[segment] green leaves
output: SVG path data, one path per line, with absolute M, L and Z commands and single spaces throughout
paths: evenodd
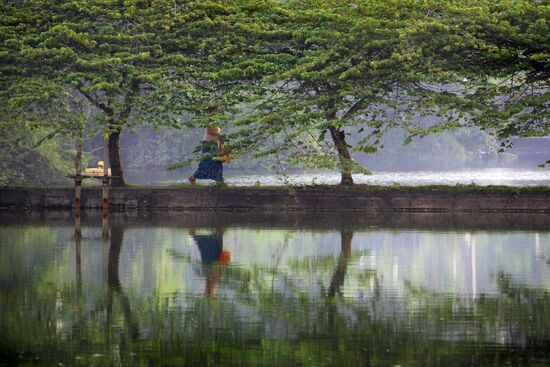
M 349 168 L 350 151 L 371 153 L 380 148 L 381 137 L 393 128 L 403 128 L 414 137 L 474 123 L 483 128 L 496 130 L 499 137 L 542 135 L 549 131 L 548 96 L 550 65 L 550 6 L 548 1 L 447 1 L 441 0 L 413 1 L 358 0 L 351 3 L 339 0 L 291 1 L 168 1 L 47 1 L 29 0 L 16 5 L 1 5 L 0 26 L 0 104 L 34 120 L 37 114 L 54 116 L 40 120 L 56 131 L 55 118 L 63 113 L 82 113 L 70 101 L 69 95 L 103 112 L 104 131 L 119 132 L 123 127 L 143 123 L 183 127 L 199 127 L 214 120 L 234 128 L 229 135 L 235 156 L 249 152 L 260 155 L 284 153 L 319 163 L 319 167 L 337 166 Z M 425 127 L 417 122 L 424 117 L 438 117 L 436 126 Z M 346 140 L 346 131 L 357 131 L 353 148 Z M 222 109 L 222 116 L 205 113 L 214 104 Z M 344 138 L 337 144 L 332 134 L 325 134 L 332 127 Z

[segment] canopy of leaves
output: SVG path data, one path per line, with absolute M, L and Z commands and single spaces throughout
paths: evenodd
M 445 9 L 445 2 L 435 1 L 420 2 L 412 1 L 358 1 L 351 4 L 346 1 L 285 2 L 289 21 L 281 26 L 293 33 L 291 42 L 284 40 L 288 48 L 279 47 L 280 50 L 290 51 L 293 57 L 278 73 L 263 79 L 263 98 L 253 105 L 238 122 L 240 129 L 235 135 L 248 150 L 252 144 L 260 156 L 283 150 L 292 150 L 298 162 L 319 152 L 321 158 L 331 147 L 325 142 L 329 128 L 341 130 L 359 124 L 357 133 L 362 137 L 355 147 L 356 151 L 372 152 L 378 149 L 381 137 L 389 128 L 414 126 L 420 116 L 442 116 L 447 123 L 444 128 L 456 126 L 460 118 L 460 113 L 472 107 L 450 86 L 459 82 L 458 75 L 439 52 L 442 46 L 448 44 L 450 36 L 440 17 Z M 322 165 L 329 166 L 334 159 L 316 161 Z
M 194 1 L 142 0 L 43 1 L 32 0 L 0 5 L 0 110 L 3 120 L 44 126 L 56 132 L 70 133 L 82 124 L 83 109 L 87 103 L 102 111 L 104 133 L 119 132 L 123 126 L 145 122 L 156 126 L 193 127 L 214 124 L 235 125 L 232 133 L 225 136 L 235 156 L 252 151 L 259 156 L 289 151 L 291 161 L 308 165 L 336 168 L 335 146 L 327 141 L 328 131 L 357 135 L 353 151 L 371 153 L 381 148 L 381 138 L 390 128 L 403 127 L 411 137 L 453 128 L 471 122 L 506 139 L 515 136 L 540 136 L 549 134 L 548 78 L 550 66 L 550 4 L 548 0 L 457 1 L 439 0 L 410 1 L 344 0 L 279 1 L 271 0 Z M 425 125 L 437 117 L 438 124 Z

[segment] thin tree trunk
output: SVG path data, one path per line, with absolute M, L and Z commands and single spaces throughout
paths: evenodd
M 83 181 L 82 172 L 82 159 L 83 143 L 84 139 L 83 136 L 83 132 L 84 126 L 80 125 L 76 133 L 75 142 L 75 148 L 76 152 L 75 159 L 75 194 L 74 207 L 75 211 L 79 211 L 81 207 L 81 199 L 82 179 Z M 91 107 L 88 107 L 87 115 L 86 116 L 86 120 L 84 120 L 84 125 L 90 119 L 91 111 Z
M 109 159 L 109 155 L 108 140 L 104 138 L 103 147 L 103 163 L 104 161 L 103 170 L 103 175 L 101 179 L 102 183 L 102 209 L 104 217 L 108 215 L 109 205 L 109 196 L 110 188 L 109 169 L 107 163 Z
M 340 185 L 353 185 L 352 170 L 352 165 L 351 163 L 352 159 L 345 138 L 345 132 L 341 130 L 334 127 L 328 127 L 334 144 L 338 152 L 339 157 L 340 161 L 341 179 Z
M 117 132 L 112 132 L 109 136 L 108 143 L 109 161 L 111 168 L 111 173 L 114 177 L 111 181 L 111 185 L 114 187 L 120 187 L 126 185 L 124 180 L 123 171 L 120 158 L 119 149 L 120 131 L 115 131 Z
M 82 176 L 81 178 L 82 170 L 82 137 L 81 135 L 76 138 L 75 145 L 76 145 L 75 168 L 75 179 L 74 177 L 75 185 L 75 194 L 74 207 L 75 211 L 79 212 L 81 207 L 81 202 Z

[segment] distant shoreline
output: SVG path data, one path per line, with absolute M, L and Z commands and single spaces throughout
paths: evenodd
M 375 186 L 363 185 L 343 186 L 320 185 L 310 186 L 236 187 L 194 186 L 182 185 L 178 187 L 166 187 L 140 186 L 111 189 L 110 209 L 114 211 L 156 211 L 171 210 L 249 212 L 296 211 L 328 212 L 335 211 L 372 212 L 509 212 L 539 213 L 550 212 L 550 186 L 523 187 L 462 185 L 448 186 L 441 185 L 421 186 Z M 5 187 L 0 189 L 0 211 L 11 211 L 53 209 L 69 210 L 73 207 L 74 187 L 55 188 L 15 188 Z M 101 187 L 84 187 L 82 191 L 81 209 L 97 209 L 101 207 Z

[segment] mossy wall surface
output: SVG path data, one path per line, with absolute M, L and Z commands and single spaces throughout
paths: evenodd
M 447 211 L 484 212 L 550 212 L 550 190 L 542 189 L 468 188 L 457 189 L 441 187 L 411 188 L 367 188 L 363 187 L 351 188 L 327 187 L 281 188 L 209 188 L 116 188 L 111 190 L 110 199 L 110 208 L 115 211 L 142 210 L 196 210 L 219 211 L 291 211 L 296 210 L 319 211 L 374 211 L 428 212 Z M 0 193 L 0 210 L 57 209 L 69 209 L 73 206 L 74 190 L 70 188 L 1 188 Z M 81 205 L 83 209 L 101 208 L 102 192 L 100 188 L 83 188 Z

